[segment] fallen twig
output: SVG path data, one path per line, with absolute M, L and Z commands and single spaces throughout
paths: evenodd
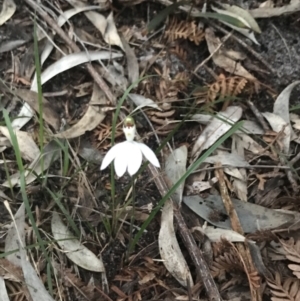
M 244 232 L 233 204 L 228 192 L 224 177 L 224 173 L 222 169 L 216 169 L 215 174 L 218 179 L 220 191 L 225 208 L 230 219 L 232 229 L 242 235 L 244 235 Z M 250 278 L 250 275 L 258 274 L 258 273 L 253 263 L 249 248 L 248 246 L 243 243 L 237 243 L 236 245 L 242 261 L 244 262 L 245 271 L 247 275 L 251 292 L 252 299 L 250 300 L 257 301 L 261 301 L 261 294 L 258 286 L 254 286 Z M 216 166 L 220 166 L 220 162 Z
M 222 300 L 217 287 L 213 279 L 208 266 L 201 251 L 197 246 L 195 241 L 184 220 L 180 210 L 176 202 L 173 202 L 175 210 L 174 211 L 174 215 L 176 223 L 177 223 L 179 232 L 195 266 L 198 278 L 203 282 L 206 292 L 208 296 L 209 300 L 214 301 Z M 155 167 L 149 164 L 148 169 L 152 175 L 154 179 L 156 185 L 161 195 L 162 196 L 166 195 L 169 189 L 165 181 L 158 171 Z
M 261 113 L 256 107 L 253 103 L 252 101 L 248 100 L 247 103 L 250 108 L 252 112 L 255 116 L 263 128 L 266 133 L 270 129 Z

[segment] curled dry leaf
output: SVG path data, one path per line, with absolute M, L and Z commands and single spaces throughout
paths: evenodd
M 34 141 L 29 133 L 23 131 L 15 130 L 14 132 L 17 139 L 20 151 L 22 158 L 31 162 L 40 156 L 40 151 L 38 147 Z M 0 126 L 0 130 L 2 134 L 10 140 L 10 143 L 12 143 L 12 138 L 11 140 L 10 134 L 6 126 Z
M 235 61 L 227 56 L 226 56 L 224 52 L 219 49 L 217 52 L 216 50 L 219 46 L 221 43 L 220 39 L 216 37 L 212 29 L 208 27 L 205 31 L 206 43 L 207 41 L 208 48 L 210 53 L 213 54 L 212 58 L 214 63 L 219 67 L 220 67 L 227 71 L 228 73 L 237 75 L 248 79 L 256 82 L 256 78 L 252 75 L 242 66 L 240 62 Z
M 45 121 L 57 131 L 60 127 L 60 119 L 59 115 L 54 109 L 50 103 L 46 98 L 42 97 L 42 102 L 43 110 L 42 114 Z M 18 96 L 23 100 L 29 104 L 31 108 L 35 110 L 37 112 L 39 112 L 39 103 L 38 96 L 37 92 L 23 89 L 17 89 L 15 92 L 17 96 Z
M 217 228 L 210 226 L 204 226 L 203 228 L 199 227 L 192 228 L 194 229 L 192 230 L 197 230 L 201 232 L 207 236 L 212 242 L 219 242 L 223 239 L 225 239 L 232 242 L 244 242 L 246 238 L 242 235 L 232 230 L 226 229 Z
M 116 28 L 113 17 L 113 13 L 111 12 L 107 18 L 106 18 L 102 15 L 96 12 L 90 11 L 92 12 L 86 12 L 85 14 L 86 16 L 90 21 L 101 33 L 105 42 L 111 45 L 119 46 L 121 49 L 125 51 L 121 40 Z
M 300 84 L 300 80 L 294 82 L 285 88 L 280 94 L 277 98 L 274 104 L 273 108 L 273 112 L 274 114 L 279 116 L 288 124 L 291 129 L 291 139 L 296 138 L 296 136 L 293 131 L 290 124 L 290 120 L 289 109 L 290 111 L 289 101 L 292 90 L 298 85 Z
M 117 58 L 122 57 L 122 54 L 109 52 L 110 51 L 94 51 L 88 52 L 82 51 L 84 52 L 73 53 L 63 57 L 48 67 L 41 75 L 41 84 L 43 84 L 55 76 L 63 72 L 81 64 L 91 61 L 98 60 L 105 60 Z M 31 88 L 32 91 L 37 91 L 37 82 L 33 82 Z
M 67 130 L 62 132 L 55 135 L 53 135 L 57 138 L 63 138 L 68 139 L 78 137 L 82 135 L 87 131 L 90 131 L 96 128 L 98 124 L 102 122 L 106 116 L 102 111 L 100 107 L 89 105 L 87 110 L 83 117 L 73 126 Z
M 193 159 L 197 158 L 200 154 L 200 153 L 208 148 L 212 145 L 223 135 L 240 119 L 242 115 L 242 111 L 241 107 L 235 106 L 230 106 L 224 112 L 220 112 L 214 117 L 210 123 L 204 130 L 198 138 L 193 147 L 192 151 L 192 155 Z
M 162 211 L 161 222 L 161 226 L 158 239 L 160 254 L 164 264 L 166 268 L 171 274 L 182 286 L 187 287 L 187 279 L 189 279 L 189 284 L 192 288 L 193 284 L 193 280 L 187 264 L 183 256 L 176 238 L 175 233 L 173 222 L 173 204 L 171 200 L 167 200 Z
M 125 51 L 119 35 L 117 31 L 113 17 L 113 12 L 111 12 L 107 18 L 106 20 L 107 24 L 105 31 L 104 37 L 103 37 L 106 43 L 107 43 L 110 45 L 114 45 L 118 46 Z
M 141 109 L 145 107 L 151 107 L 156 109 L 161 110 L 157 104 L 151 99 L 145 97 L 145 96 L 133 93 L 129 93 L 128 96 L 133 102 L 137 107 L 135 110 Z
M 167 182 L 170 182 L 172 186 L 186 173 L 187 155 L 187 147 L 184 145 L 180 147 L 171 152 L 167 158 L 165 165 L 165 169 L 166 175 L 168 178 Z M 183 180 L 182 182 L 178 187 L 172 197 L 176 202 L 180 205 L 182 201 L 182 197 L 185 183 Z
M 4 0 L 2 5 L 2 9 L 0 15 L 0 26 L 2 25 L 8 20 L 12 17 L 15 12 L 16 8 L 16 6 L 13 0 Z
M 53 212 L 51 223 L 51 227 L 53 236 L 57 243 L 60 247 L 65 253 L 64 254 L 73 262 L 79 266 L 87 270 L 97 272 L 106 272 L 102 261 L 93 253 L 88 249 L 80 243 L 78 239 L 74 238 L 74 236 L 68 229 L 64 224 L 60 218 L 57 212 Z
M 28 166 L 26 171 L 25 172 L 25 180 L 27 185 L 31 183 L 41 174 L 50 167 L 50 165 L 58 159 L 61 151 L 61 147 L 58 145 L 56 141 L 51 141 L 50 143 L 45 146 L 41 153 L 41 155 L 37 156 L 33 162 Z M 0 185 L 7 187 L 14 187 L 15 185 L 19 186 L 21 185 L 20 180 L 20 173 L 18 172 L 9 177 L 11 178 Z

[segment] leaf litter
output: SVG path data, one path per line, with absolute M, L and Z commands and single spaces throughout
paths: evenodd
M 299 22 L 293 15 L 280 16 L 286 12 L 299 10 L 299 1 L 291 1 L 289 5 L 262 7 L 255 3 L 248 7 L 221 5 L 221 9 L 208 5 L 206 17 L 199 2 L 192 7 L 185 3 L 174 4 L 161 0 L 155 9 L 150 5 L 148 14 L 155 22 L 158 32 L 148 32 L 144 3 L 121 1 L 122 10 L 116 12 L 116 7 L 103 1 L 93 6 L 70 0 L 57 10 L 47 3 L 42 8 L 46 14 L 38 14 L 38 36 L 42 69 L 40 82 L 44 96 L 38 96 L 38 76 L 26 77 L 30 73 L 25 58 L 33 44 L 32 38 L 22 39 L 11 30 L 10 22 L 14 21 L 32 34 L 33 22 L 29 14 L 32 1 L 26 0 L 7 9 L 13 1 L 4 1 L 1 14 L 4 18 L 0 30 L 5 33 L 11 46 L 2 50 L 0 68 L 6 88 L 1 91 L 1 109 L 7 109 L 17 138 L 24 167 L 25 187 L 22 179 L 23 171 L 18 170 L 6 122 L 1 123 L 1 203 L 8 198 L 17 222 L 9 228 L 10 219 L 0 212 L 5 241 L 0 239 L 4 252 L 0 265 L 0 285 L 6 285 L 7 295 L 1 288 L 1 299 L 18 300 L 13 291 L 22 291 L 19 300 L 42 298 L 46 300 L 78 300 L 82 297 L 92 300 L 148 300 L 164 295 L 168 299 L 191 300 L 218 293 L 215 300 L 239 298 L 238 288 L 243 284 L 248 300 L 264 300 L 268 293 L 272 300 L 297 300 L 299 293 L 299 188 L 297 144 L 299 140 L 299 112 L 290 113 L 291 105 L 296 103 L 300 73 L 283 89 L 275 75 L 270 72 L 273 62 L 267 57 L 267 65 L 257 43 L 267 48 L 267 42 L 262 37 L 267 27 L 258 18 L 289 18 L 296 28 Z M 121 117 L 112 129 L 117 105 L 125 92 L 127 100 L 121 105 L 119 117 L 133 113 L 141 139 L 155 150 L 169 134 L 171 140 L 162 148 L 159 158 L 164 171 L 145 170 L 138 177 L 133 190 L 127 175 L 113 183 L 107 172 L 99 172 L 101 161 L 113 142 L 112 131 L 117 142 L 122 141 Z M 163 187 L 171 188 L 203 153 L 241 121 L 241 127 L 208 157 L 181 183 L 146 229 L 134 249 L 128 251 L 132 240 L 156 207 Z M 29 197 L 32 212 L 51 258 L 51 266 L 37 245 L 37 235 L 23 203 L 24 192 Z M 244 233 L 237 233 L 235 217 L 223 207 L 231 202 Z M 90 78 L 85 66 L 93 61 L 94 70 L 106 83 Z M 207 258 L 196 252 L 193 240 L 202 237 L 201 250 L 209 249 Z M 195 259 L 207 260 L 200 265 L 206 276 L 200 280 Z M 55 26 L 55 24 L 81 49 L 77 51 Z M 158 12 L 165 7 L 169 8 L 155 21 L 154 10 Z M 19 235 L 27 250 L 9 252 L 19 249 Z M 38 119 L 40 113 L 44 123 L 43 135 Z M 80 237 L 71 231 L 74 225 L 80 229 Z M 67 227 L 59 216 L 74 222 Z M 249 98 L 259 110 L 248 107 Z M 276 242 L 281 248 L 280 255 L 273 247 Z M 251 255 L 243 256 L 248 243 Z M 206 280 L 218 286 L 208 288 Z M 249 266 L 249 260 L 255 263 L 257 269 Z M 223 34 L 229 26 L 234 32 Z M 181 221 L 179 214 L 188 212 Z M 244 24 L 242 29 L 232 25 L 236 24 Z M 220 179 L 219 169 L 225 171 Z M 189 235 L 195 237 L 187 243 Z M 132 84 L 132 91 L 125 91 Z M 4 51 L 11 51 L 12 57 Z M 83 152 L 88 148 L 88 156 Z

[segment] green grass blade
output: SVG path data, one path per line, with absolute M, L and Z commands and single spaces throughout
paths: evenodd
M 12 144 L 16 157 L 16 159 L 18 167 L 20 174 L 20 186 L 21 190 L 22 198 L 24 202 L 27 214 L 37 238 L 40 247 L 43 253 L 45 258 L 50 265 L 51 263 L 47 253 L 43 239 L 41 237 L 33 215 L 31 210 L 29 201 L 26 190 L 25 171 L 23 164 L 19 147 L 17 139 L 11 124 L 7 110 L 3 110 L 3 116 L 11 138 Z

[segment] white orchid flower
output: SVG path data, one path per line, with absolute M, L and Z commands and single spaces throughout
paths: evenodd
M 115 145 L 108 151 L 103 160 L 100 169 L 101 170 L 105 169 L 114 159 L 114 166 L 116 174 L 120 177 L 123 176 L 126 171 L 132 176 L 138 171 L 142 163 L 143 156 L 152 164 L 156 167 L 160 167 L 159 162 L 154 152 L 145 144 L 134 141 L 135 136 L 136 132 L 136 128 L 135 123 L 132 117 L 127 117 L 124 122 L 123 131 L 126 137 L 126 141 L 119 143 Z

